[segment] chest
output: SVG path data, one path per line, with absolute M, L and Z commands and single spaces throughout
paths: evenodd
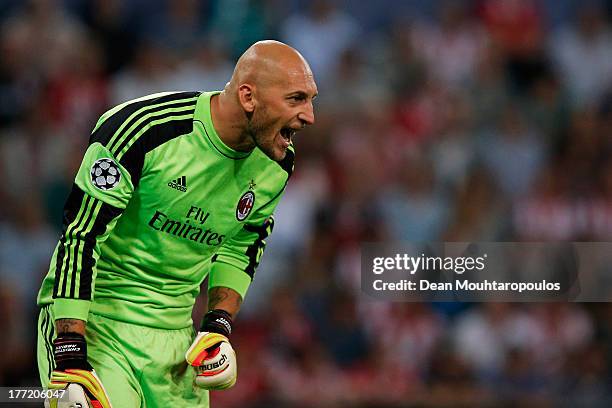
M 265 166 L 257 166 L 248 159 L 238 160 L 229 159 L 214 152 L 196 148 L 185 141 L 178 140 L 149 153 L 138 189 L 134 193 L 133 201 L 140 218 L 149 228 L 185 240 L 208 246 L 218 246 L 242 228 L 243 224 L 252 221 L 257 210 L 274 198 L 279 189 L 276 183 L 270 182 Z

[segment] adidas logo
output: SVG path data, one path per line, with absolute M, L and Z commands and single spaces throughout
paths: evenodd
M 176 189 L 180 191 L 185 192 L 187 191 L 186 178 L 186 176 L 183 176 L 169 182 L 168 185 L 170 187 Z

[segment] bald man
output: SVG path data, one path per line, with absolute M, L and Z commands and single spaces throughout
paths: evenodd
M 273 214 L 293 170 L 294 154 L 292 139 L 296 132 L 314 123 L 313 101 L 318 91 L 308 64 L 296 50 L 278 41 L 262 41 L 251 46 L 238 60 L 231 79 L 222 91 L 159 93 L 124 103 L 104 113 L 96 124 L 64 210 L 63 231 L 39 293 L 38 362 L 42 386 L 66 392 L 60 397 L 47 401 L 47 405 L 77 403 L 88 406 L 124 408 L 208 406 L 208 390 L 230 388 L 237 378 L 236 356 L 229 341 L 233 323 L 262 256 L 266 239 L 274 226 Z M 190 316 L 201 284 L 208 277 L 208 310 L 196 334 Z

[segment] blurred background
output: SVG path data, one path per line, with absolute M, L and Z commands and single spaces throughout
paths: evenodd
M 612 235 L 612 2 L 567 0 L 377 1 L 290 0 L 1 0 L 0 5 L 0 333 L 0 386 L 38 385 L 35 363 L 36 294 L 60 230 L 63 204 L 98 116 L 106 109 L 125 100 L 164 90 L 220 90 L 229 78 L 236 58 L 256 39 L 280 39 L 299 49 L 312 65 L 320 93 L 315 105 L 317 124 L 296 137 L 297 167 L 276 215 L 276 228 L 237 323 L 233 341 L 239 357 L 240 377 L 233 390 L 212 393 L 213 407 L 569 406 L 586 407 L 612 406 L 612 305 L 604 303 L 482 304 L 452 303 L 395 303 L 370 300 L 360 293 L 360 242 L 398 241 L 609 241 Z M 199 320 L 206 303 L 201 298 L 193 313 Z

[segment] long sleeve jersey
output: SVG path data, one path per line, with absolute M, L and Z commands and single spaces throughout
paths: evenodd
M 273 161 L 257 148 L 249 152 L 238 152 L 225 145 L 214 129 L 210 109 L 210 99 L 215 92 L 176 92 L 156 94 L 124 103 L 105 113 L 97 123 L 64 209 L 63 230 L 38 296 L 38 305 L 53 304 L 55 317 L 86 320 L 90 312 L 121 321 L 166 329 L 179 329 L 192 325 L 191 312 L 201 284 L 208 275 L 209 287 L 222 286 L 231 288 L 244 296 L 252 280 L 274 222 L 272 215 L 293 169 L 294 150 L 291 145 L 281 162 Z

